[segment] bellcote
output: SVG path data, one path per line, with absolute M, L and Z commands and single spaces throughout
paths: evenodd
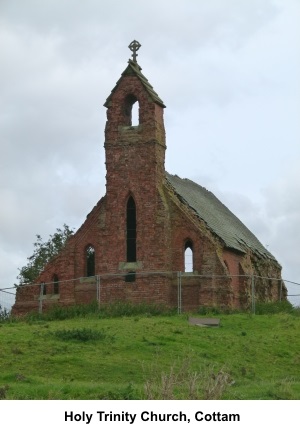
M 111 106 L 111 102 L 114 94 L 116 92 L 124 77 L 135 77 L 140 81 L 148 95 L 151 100 L 156 103 L 163 108 L 167 107 L 166 106 L 161 99 L 155 91 L 145 76 L 141 72 L 142 69 L 137 62 L 132 61 L 134 60 L 128 59 L 128 65 L 121 75 L 121 78 L 117 82 L 111 93 L 106 100 L 104 106 L 108 108 Z
M 107 145 L 132 143 L 137 140 L 140 144 L 148 142 L 154 142 L 165 147 L 165 133 L 163 115 L 163 111 L 165 105 L 145 76 L 141 72 L 142 69 L 136 61 L 136 52 L 131 60 L 129 58 L 128 65 L 103 105 L 107 108 L 107 119 L 105 131 L 105 148 Z M 132 125 L 132 112 L 134 103 L 138 103 L 138 125 Z M 133 41 L 131 45 L 139 42 Z

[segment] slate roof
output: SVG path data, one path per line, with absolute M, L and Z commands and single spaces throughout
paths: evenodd
M 214 194 L 203 187 L 188 179 L 182 179 L 176 175 L 165 174 L 168 182 L 171 186 L 177 196 L 183 203 L 187 205 L 195 212 L 196 216 L 204 222 L 210 231 L 219 237 L 223 242 L 226 247 L 245 253 L 250 248 L 252 252 L 261 257 L 276 261 L 273 255 L 264 247 L 250 230 L 222 203 Z
M 127 67 L 122 74 L 120 79 L 117 82 L 115 86 L 112 90 L 104 105 L 105 107 L 109 107 L 109 105 L 111 98 L 113 94 L 116 90 L 120 82 L 124 76 L 134 76 L 138 77 L 141 82 L 148 93 L 148 94 L 153 101 L 164 108 L 166 107 L 147 79 L 141 72 L 142 68 L 135 62 L 130 59 L 128 61 L 128 65 Z

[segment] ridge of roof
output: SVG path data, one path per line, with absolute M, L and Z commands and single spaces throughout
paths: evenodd
M 121 76 L 112 90 L 111 93 L 106 100 L 104 104 L 105 107 L 109 107 L 109 105 L 111 98 L 113 94 L 116 90 L 119 84 L 124 76 L 137 76 L 153 101 L 159 105 L 164 108 L 166 107 L 165 105 L 159 96 L 155 91 L 152 86 L 149 82 L 147 78 L 141 73 L 142 68 L 140 67 L 138 63 L 133 61 L 134 60 L 129 59 L 128 61 L 128 65 L 124 71 L 122 72 Z
M 197 217 L 201 219 L 211 231 L 221 239 L 227 248 L 231 248 L 244 253 L 249 249 L 255 254 L 261 257 L 272 260 L 279 264 L 273 255 L 265 248 L 251 231 L 210 191 L 198 184 L 188 179 L 183 179 L 176 175 L 172 175 L 166 172 L 166 177 L 167 181 L 180 199 L 182 201 L 195 212 Z

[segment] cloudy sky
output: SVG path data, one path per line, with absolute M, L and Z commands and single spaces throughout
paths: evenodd
M 0 0 L 0 198 L 0 289 L 14 285 L 18 271 L 32 252 L 36 233 L 45 239 L 65 223 L 77 229 L 100 197 L 105 194 L 104 129 L 106 114 L 103 104 L 125 67 L 131 54 L 127 45 L 136 38 L 142 45 L 137 57 L 144 73 L 167 106 L 165 117 L 167 140 L 166 168 L 171 173 L 194 180 L 215 193 L 257 236 L 282 265 L 284 278 L 300 283 L 300 42 L 300 0 L 102 0 Z M 300 294 L 300 286 L 287 285 L 291 294 Z M 6 300 L 2 292 L 0 301 Z

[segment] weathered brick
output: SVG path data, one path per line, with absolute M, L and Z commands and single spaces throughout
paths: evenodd
M 85 251 L 90 244 L 95 250 L 95 274 L 100 275 L 100 303 L 119 301 L 164 303 L 169 306 L 177 306 L 178 294 L 178 272 L 184 272 L 184 255 L 186 241 L 193 243 L 193 272 L 199 277 L 185 276 L 181 278 L 183 308 L 196 310 L 200 305 L 211 305 L 240 307 L 249 305 L 251 286 L 250 275 L 254 274 L 266 277 L 280 278 L 280 265 L 255 255 L 249 250 L 243 253 L 226 248 L 220 239 L 208 229 L 205 223 L 197 218 L 187 205 L 173 194 L 166 181 L 164 164 L 166 146 L 162 104 L 153 99 L 138 75 L 133 74 L 122 76 L 107 102 L 107 120 L 105 130 L 106 195 L 100 199 L 77 232 L 70 238 L 62 252 L 48 264 L 34 284 L 47 283 L 47 295 L 43 297 L 43 309 L 56 304 L 64 306 L 97 300 L 96 278 L 85 279 L 87 272 Z M 136 263 L 126 261 L 126 209 L 129 196 L 134 198 L 136 206 Z M 39 307 L 39 285 L 18 288 L 13 314 L 23 314 Z M 279 292 L 278 281 L 256 280 L 257 295 L 263 300 L 277 300 Z M 140 124 L 132 128 L 130 122 L 130 103 L 133 99 L 138 101 Z M 54 273 L 59 277 L 59 295 L 54 294 L 52 281 Z M 135 282 L 126 282 L 124 274 L 128 271 L 136 273 Z M 150 272 L 166 272 L 162 274 L 146 274 Z M 287 291 L 283 286 L 283 298 Z

